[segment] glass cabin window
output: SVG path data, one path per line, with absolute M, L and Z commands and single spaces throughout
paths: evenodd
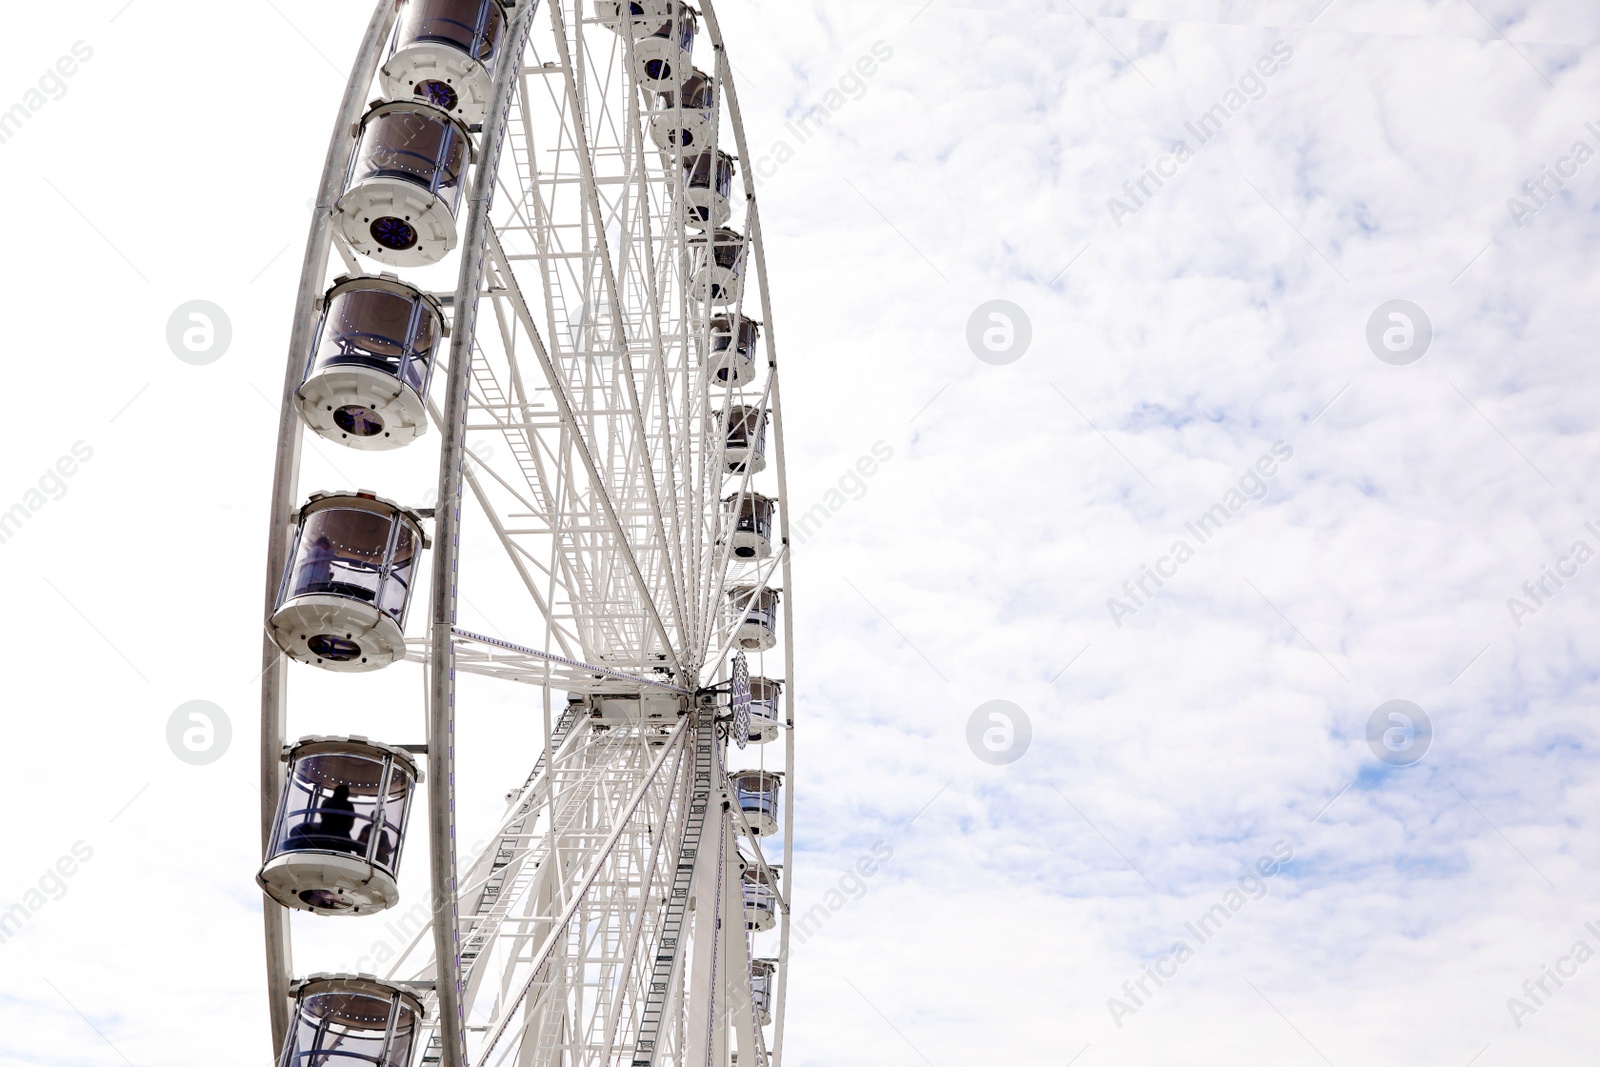
M 366 121 L 352 172 L 352 183 L 375 178 L 395 178 L 411 182 L 443 197 L 454 210 L 458 202 L 468 158 L 468 147 L 465 139 L 454 125 L 443 119 L 409 110 L 392 110 L 375 115 Z
M 713 245 L 713 253 L 717 266 L 730 271 L 736 271 L 741 264 L 744 252 L 743 239 L 736 236 L 724 240 L 719 238 Z
M 406 1067 L 410 1062 L 418 1024 L 410 1007 L 391 998 L 367 992 L 331 990 L 304 995 L 297 1006 L 295 1026 L 279 1067 L 356 1067 L 362 1063 L 376 1067 Z
M 736 779 L 736 788 L 739 807 L 746 813 L 757 813 L 776 818 L 778 811 L 778 783 L 776 779 L 770 779 L 759 776 L 749 776 Z
M 707 152 L 683 161 L 687 184 L 693 187 L 710 188 L 713 182 L 713 165 L 715 165 L 715 189 L 720 196 L 727 197 L 730 193 L 734 172 L 732 161 L 725 153 L 714 153 Z
M 769 629 L 775 629 L 776 623 L 777 596 L 771 589 L 765 589 L 751 601 L 753 590 L 747 587 L 738 587 L 728 593 L 729 606 L 737 618 L 740 611 L 744 612 L 743 621 L 765 625 Z
M 297 547 L 290 596 L 313 595 L 339 595 L 371 603 L 377 601 L 381 583 L 383 564 L 393 520 L 387 515 L 346 508 L 327 508 L 313 513 L 304 521 Z
M 777 685 L 768 680 L 759 678 L 751 678 L 750 683 L 751 701 L 753 707 L 757 706 L 767 709 L 767 716 L 773 718 L 777 718 L 777 707 L 780 691 Z
M 313 512 L 303 523 L 283 600 L 310 595 L 342 596 L 372 604 L 403 624 L 418 555 L 419 540 L 410 525 L 386 514 L 350 508 L 329 507 Z
M 425 301 L 382 289 L 351 288 L 336 293 L 329 303 L 310 373 L 334 366 L 366 366 L 401 378 L 420 393 L 425 391 L 439 337 L 440 323 Z
M 742 874 L 743 888 L 743 904 L 746 909 L 770 912 L 775 910 L 776 899 L 772 887 L 765 881 L 759 868 L 753 866 L 746 869 Z
M 758 325 L 750 319 L 740 317 L 736 320 L 727 316 L 718 316 L 711 319 L 711 348 L 713 353 L 723 352 L 730 348 L 737 337 L 737 350 L 740 354 L 749 358 L 758 338 Z
M 414 782 L 406 771 L 393 765 L 393 761 L 359 754 L 329 752 L 295 759 L 280 808 L 272 856 L 290 852 L 320 851 L 338 853 L 363 858 L 392 872 L 396 871 Z
M 390 556 L 389 570 L 384 582 L 380 608 L 398 620 L 402 619 L 409 599 L 411 582 L 417 558 L 417 549 L 416 537 L 408 526 L 400 523 L 394 548 Z
M 753 532 L 764 538 L 770 537 L 772 505 L 766 498 L 752 496 L 737 498 L 737 510 L 736 529 L 740 531 Z
M 727 428 L 726 447 L 731 448 L 748 448 L 754 438 L 756 450 L 761 451 L 765 435 L 765 420 L 760 409 L 751 407 L 733 407 L 726 418 Z
M 712 79 L 703 72 L 695 71 L 685 80 L 681 90 L 668 89 L 661 92 L 663 104 L 669 108 L 683 107 L 695 110 L 712 110 L 715 106 L 715 91 Z M 677 102 L 681 93 L 682 103 Z
M 412 0 L 405 7 L 396 40 L 399 49 L 418 43 L 435 43 L 451 45 L 470 55 L 492 71 L 494 58 L 504 29 L 504 16 L 498 0 Z

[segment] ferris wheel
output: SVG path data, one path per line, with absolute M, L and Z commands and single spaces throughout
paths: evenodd
M 442 1065 L 780 1067 L 787 981 L 794 772 L 791 584 L 782 412 L 760 222 L 734 83 L 710 0 L 380 0 L 360 45 L 325 159 L 291 332 L 271 508 L 262 689 L 263 899 L 270 1017 L 279 1067 Z M 484 772 L 468 760 L 483 686 L 498 686 L 539 728 L 501 812 L 481 825 L 458 825 L 462 788 Z M 405 904 L 426 917 L 380 972 L 296 973 L 292 949 Z M 328 731 L 330 709 L 409 672 L 424 694 L 381 721 L 383 738 Z M 518 602 L 536 622 L 525 634 L 463 624 L 458 606 L 489 597 Z M 331 470 L 358 469 L 373 487 L 301 485 L 309 449 Z M 401 861 L 427 865 L 428 900 L 403 901 Z M 479 590 L 484 555 L 507 577 Z M 434 489 L 421 494 L 405 472 L 422 469 Z

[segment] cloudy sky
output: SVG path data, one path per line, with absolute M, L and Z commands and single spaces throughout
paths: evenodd
M 1593 250 L 1600 235 L 1600 10 L 1576 0 L 1101 0 L 787 4 L 756 0 L 720 9 L 756 158 L 782 354 L 793 505 L 832 513 L 796 551 L 798 745 L 797 907 L 827 914 L 793 954 L 787 1064 L 954 1067 L 958 1064 L 1584 1065 L 1600 1059 L 1600 859 L 1595 712 L 1600 581 Z M 309 197 L 367 4 L 91 2 L 9 12 L 0 111 L 22 102 L 31 118 L 0 144 L 10 178 L 10 395 L 0 510 L 24 502 L 32 518 L 1 545 L 9 674 L 0 904 L 40 904 L 0 950 L 0 1064 L 259 1063 L 268 1055 L 258 912 L 255 745 L 261 562 L 279 382 Z M 199 298 L 223 307 L 233 327 L 227 355 L 206 367 L 179 362 L 164 336 L 173 309 Z M 216 763 L 189 767 L 167 747 L 168 718 L 191 699 L 223 708 L 234 736 Z M 521 778 L 512 761 L 472 787 L 493 796 Z M 869 480 L 849 473 L 877 446 L 893 454 Z M 865 881 L 847 873 L 876 848 L 893 856 Z

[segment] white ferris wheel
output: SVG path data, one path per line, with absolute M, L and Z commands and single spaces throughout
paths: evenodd
M 759 218 L 735 89 L 712 0 L 379 0 L 357 54 L 322 172 L 291 332 L 271 511 L 262 692 L 262 870 L 270 1018 L 279 1067 L 781 1065 L 787 976 L 794 747 L 789 543 L 779 382 Z M 483 825 L 457 825 L 462 788 L 484 772 L 470 762 L 480 692 L 497 685 L 538 729 L 500 813 Z M 427 918 L 374 972 L 297 973 L 294 949 L 405 904 Z M 385 698 L 384 737 L 339 733 L 328 725 L 338 703 L 361 703 L 409 672 L 412 700 Z M 464 624 L 457 607 L 489 596 L 526 606 L 530 632 L 490 636 Z M 307 459 L 361 472 L 364 484 L 302 485 Z M 471 554 L 492 554 L 507 579 L 481 590 Z M 402 902 L 402 858 L 413 888 L 425 863 L 429 899 Z

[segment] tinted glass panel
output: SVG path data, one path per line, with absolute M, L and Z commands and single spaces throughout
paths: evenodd
M 490 67 L 504 28 L 504 21 L 500 6 L 495 0 L 412 0 L 406 6 L 397 36 L 397 45 L 403 48 L 415 43 L 447 44 L 457 48 Z
M 307 851 L 325 851 L 369 858 L 393 871 L 404 820 L 409 777 L 398 771 L 403 795 L 395 800 L 393 787 L 385 788 L 385 761 L 358 754 L 326 753 L 299 758 L 293 766 L 280 807 L 277 834 L 273 854 Z M 373 838 L 373 825 L 380 827 L 376 842 Z M 391 830 L 388 825 L 392 817 L 398 821 Z M 399 812 L 387 810 L 398 803 Z
M 401 524 L 398 531 L 389 573 L 384 582 L 381 608 L 397 620 L 403 620 L 410 592 L 411 582 L 416 562 L 416 538 L 409 526 Z
M 352 175 L 356 181 L 372 178 L 398 178 L 445 195 L 454 206 L 467 160 L 467 145 L 455 127 L 442 119 L 412 111 L 399 110 L 382 113 L 366 122 Z
M 344 508 L 328 508 L 314 513 L 306 519 L 299 539 L 288 592 L 290 596 L 318 594 L 346 596 L 368 602 L 377 601 L 383 566 L 392 521 L 388 516 Z
M 357 1067 L 362 1063 L 377 1067 L 400 1067 L 409 1062 L 416 1025 L 415 1017 L 407 1006 L 400 1007 L 393 1042 L 388 1032 L 392 998 L 357 992 L 323 992 L 304 996 L 297 1008 L 294 1030 L 282 1061 L 284 1067 Z
M 348 289 L 338 292 L 329 302 L 311 372 L 334 366 L 364 365 L 404 379 L 420 392 L 423 390 L 438 339 L 439 323 L 431 308 L 419 299 L 380 289 Z

